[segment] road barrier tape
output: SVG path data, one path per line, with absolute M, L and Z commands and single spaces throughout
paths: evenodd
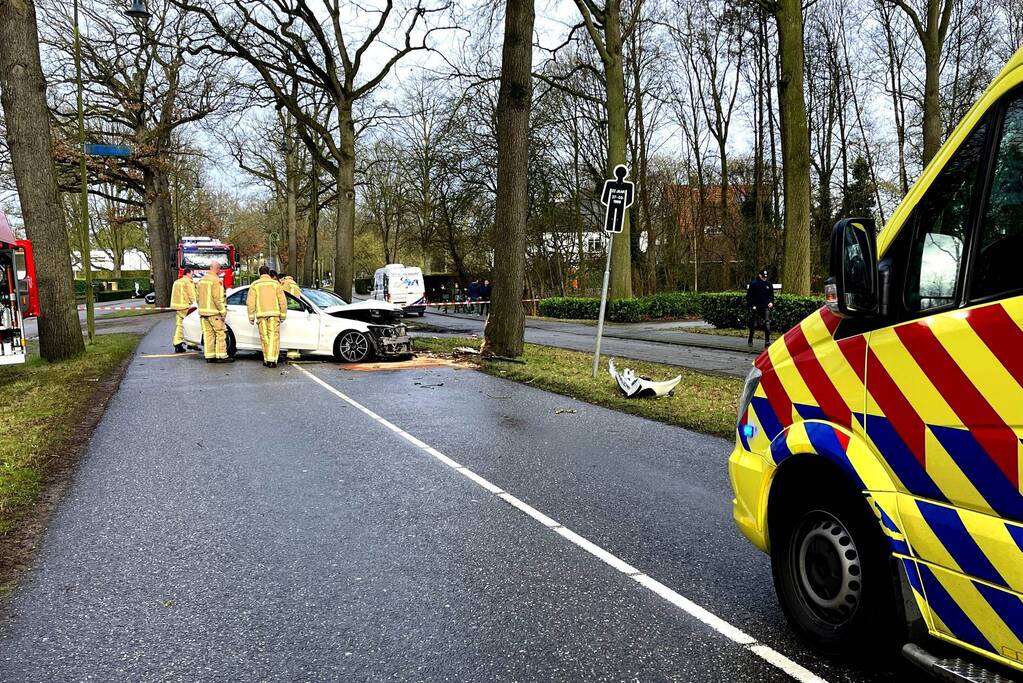
M 428 302 L 421 305 L 426 307 L 441 308 L 461 306 L 491 305 L 492 301 L 488 300 L 474 301 L 464 301 L 434 302 Z M 535 298 L 533 299 L 521 299 L 522 303 L 533 303 L 541 301 Z M 418 304 L 412 304 L 408 307 L 418 307 Z
M 99 311 L 113 311 L 120 310 L 143 311 L 171 311 L 176 309 L 168 307 L 160 307 L 145 305 L 143 306 L 97 306 L 92 310 Z M 83 311 L 87 310 L 85 306 L 80 306 L 77 311 Z

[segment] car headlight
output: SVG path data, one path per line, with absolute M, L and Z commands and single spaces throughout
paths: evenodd
M 760 369 L 753 367 L 747 376 L 738 404 L 737 429 L 741 428 L 741 422 L 761 381 L 762 373 Z M 752 434 L 746 434 L 748 438 Z

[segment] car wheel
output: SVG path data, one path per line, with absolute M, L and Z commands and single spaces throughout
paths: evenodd
M 335 341 L 334 348 L 334 356 L 339 360 L 351 363 L 357 363 L 366 360 L 370 355 L 372 348 L 369 338 L 364 333 L 353 330 L 349 330 L 339 335 Z
M 421 310 L 418 312 L 418 316 L 422 318 L 423 317 L 425 316 L 425 310 Z
M 822 486 L 818 490 L 828 489 L 828 496 L 815 492 L 795 500 L 789 500 L 780 520 L 771 523 L 771 558 L 775 587 L 785 616 L 794 630 L 817 650 L 827 655 L 846 656 L 867 651 L 886 652 L 897 639 L 899 616 L 888 550 L 875 518 L 860 493 L 837 486 Z
M 237 348 L 235 336 L 229 326 L 226 330 L 226 338 L 227 352 L 229 357 L 234 358 L 237 352 Z

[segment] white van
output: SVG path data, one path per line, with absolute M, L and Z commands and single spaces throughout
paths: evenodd
M 401 306 L 404 310 L 406 315 L 417 313 L 421 317 L 425 314 L 426 304 L 424 275 L 419 267 L 407 267 L 401 264 L 389 264 L 375 271 L 372 295 L 373 299 L 392 303 Z

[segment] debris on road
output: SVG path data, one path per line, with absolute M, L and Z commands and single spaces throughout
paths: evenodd
M 558 408 L 554 411 L 556 415 L 561 414 L 575 414 L 577 413 L 576 409 L 568 408 Z
M 679 375 L 674 378 L 666 381 L 655 381 L 647 377 L 637 376 L 632 368 L 626 368 L 619 373 L 612 358 L 609 362 L 609 373 L 616 381 L 623 394 L 630 398 L 660 397 L 673 394 L 675 388 L 680 382 L 683 376 Z

